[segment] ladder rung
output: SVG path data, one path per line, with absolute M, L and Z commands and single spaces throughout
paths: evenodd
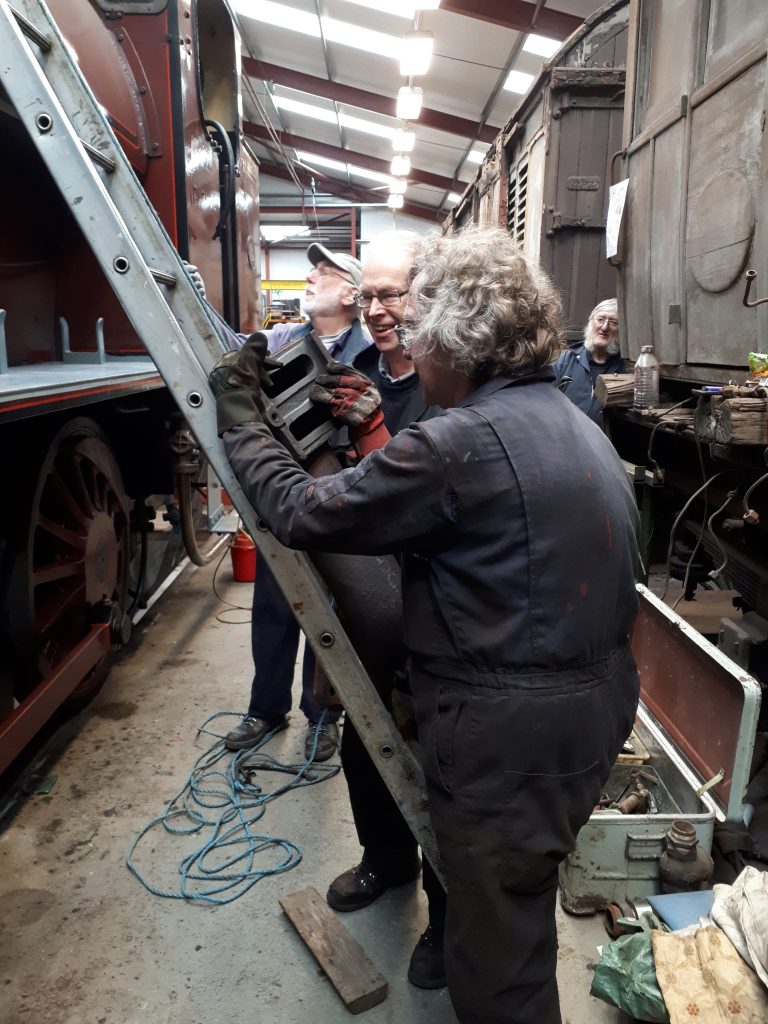
M 149 270 L 154 280 L 160 284 L 166 285 L 167 287 L 172 288 L 176 286 L 177 282 L 177 278 L 173 275 L 150 267 Z
M 41 50 L 46 53 L 50 51 L 52 47 L 52 42 L 50 38 L 39 31 L 27 18 L 11 6 L 11 11 L 19 25 L 23 33 L 29 38 L 34 41 Z
M 80 139 L 81 144 L 93 161 L 110 173 L 114 172 L 116 165 L 114 159 L 100 151 L 88 143 Z

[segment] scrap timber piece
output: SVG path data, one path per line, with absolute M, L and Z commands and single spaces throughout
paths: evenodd
M 356 1014 L 375 1006 L 387 997 L 388 983 L 368 957 L 363 948 L 350 934 L 313 886 L 279 899 L 280 905 L 334 986 L 350 1013 Z

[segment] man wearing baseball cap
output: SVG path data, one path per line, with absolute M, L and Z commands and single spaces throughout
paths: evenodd
M 300 632 L 295 617 L 264 560 L 259 563 L 254 591 L 251 625 L 254 672 L 249 709 L 242 722 L 226 735 L 225 744 L 231 751 L 247 748 L 259 742 L 267 733 L 285 728 L 291 704 L 291 688 Z M 334 360 L 349 364 L 372 343 L 371 336 L 361 324 L 355 298 L 362 280 L 361 262 L 347 253 L 333 252 L 314 242 L 306 252 L 312 267 L 308 274 L 303 307 L 310 320 L 304 324 L 275 324 L 268 333 L 270 352 L 275 352 L 289 342 L 313 332 Z M 321 710 L 313 694 L 314 655 L 307 645 L 303 664 L 301 709 L 308 721 L 304 752 L 308 758 L 316 741 L 314 760 L 323 761 L 332 757 L 338 745 L 338 711 L 327 710 L 321 725 Z M 238 346 L 246 339 L 238 337 Z

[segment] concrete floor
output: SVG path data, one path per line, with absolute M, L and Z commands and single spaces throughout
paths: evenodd
M 103 691 L 85 712 L 61 726 L 36 757 L 38 776 L 57 776 L 52 791 L 16 798 L 15 792 L 0 793 L 0 907 L 0 1024 L 328 1024 L 352 1018 L 281 911 L 277 897 L 313 885 L 323 894 L 330 880 L 360 858 L 343 776 L 288 794 L 269 806 L 260 826 L 265 834 L 289 838 L 301 846 L 304 858 L 294 870 L 263 880 L 233 904 L 217 907 L 151 896 L 125 867 L 126 849 L 141 828 L 159 813 L 211 741 L 196 729 L 212 712 L 245 708 L 251 671 L 248 625 L 224 625 L 214 617 L 222 608 L 211 591 L 212 568 L 188 570 L 142 622 L 136 648 L 121 655 Z M 359 1017 L 372 1024 L 456 1024 L 446 991 L 424 992 L 410 986 L 405 975 L 410 952 L 425 923 L 423 896 L 415 885 L 390 891 L 371 907 L 341 919 L 389 981 L 388 999 Z M 566 1024 L 616 1024 L 619 1013 L 588 996 L 591 969 L 605 935 L 598 919 L 572 919 L 561 914 L 559 981 Z M 155 832 L 142 847 L 139 862 L 158 887 L 173 886 L 184 841 Z M 273 739 L 270 749 L 280 760 L 293 761 L 301 757 L 305 722 L 296 710 L 289 729 Z M 219 575 L 219 587 L 232 602 L 248 605 L 250 586 L 229 583 L 227 564 Z

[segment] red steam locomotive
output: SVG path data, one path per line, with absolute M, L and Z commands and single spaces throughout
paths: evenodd
M 0 190 L 6 199 L 0 245 L 0 435 L 5 483 L 0 525 L 0 772 L 63 702 L 75 703 L 91 696 L 108 672 L 110 646 L 127 638 L 132 615 L 157 580 L 173 545 L 152 545 L 153 536 L 174 537 L 162 515 L 173 519 L 177 500 L 185 539 L 195 553 L 194 515 L 206 495 L 194 441 L 23 128 L 14 109 L 0 87 Z M 239 36 L 225 0 L 47 0 L 60 29 L 180 255 L 201 269 L 210 303 L 239 331 L 259 328 L 258 166 L 243 141 Z

